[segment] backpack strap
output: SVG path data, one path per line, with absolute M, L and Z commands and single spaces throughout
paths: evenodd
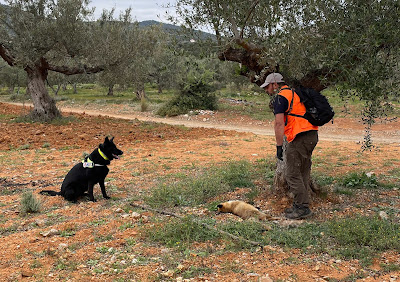
M 296 117 L 304 118 L 305 120 L 305 117 L 301 115 L 293 114 L 291 112 L 293 108 L 294 92 L 294 90 L 290 88 L 284 88 L 281 90 L 286 89 L 291 90 L 292 92 L 292 97 L 288 113 L 286 114 L 288 115 Z

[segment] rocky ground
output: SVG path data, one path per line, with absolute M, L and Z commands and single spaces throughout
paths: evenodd
M 299 250 L 276 246 L 266 246 L 255 251 L 223 252 L 223 246 L 194 245 L 195 252 L 182 254 L 173 249 L 147 241 L 140 232 L 140 228 L 153 226 L 156 220 L 162 220 L 163 216 L 154 212 L 134 208 L 129 204 L 134 200 L 140 203 L 143 194 L 154 186 L 160 176 L 186 172 L 188 166 L 204 167 L 232 160 L 247 160 L 251 162 L 275 155 L 275 149 L 271 123 L 251 120 L 245 117 L 230 116 L 225 113 L 205 112 L 196 115 L 161 120 L 148 114 L 138 113 L 123 105 L 61 107 L 71 122 L 55 125 L 12 122 L 13 116 L 28 110 L 22 107 L 0 103 L 0 212 L 0 281 L 155 281 L 160 280 L 183 281 L 186 274 L 193 281 L 317 281 L 354 280 L 359 275 L 363 281 L 395 281 L 400 279 L 400 271 L 383 271 L 381 264 L 400 264 L 400 254 L 390 251 L 380 254 L 372 266 L 365 268 L 356 260 L 341 260 L 325 254 L 308 254 Z M 333 176 L 363 170 L 383 177 L 400 166 L 400 122 L 382 123 L 375 126 L 376 148 L 371 152 L 359 153 L 363 127 L 357 120 L 343 118 L 321 129 L 321 138 L 314 155 L 314 172 Z M 111 163 L 106 185 L 112 200 L 102 200 L 99 187 L 95 188 L 96 203 L 82 201 L 77 204 L 68 203 L 60 197 L 38 196 L 42 203 L 41 213 L 25 214 L 20 211 L 20 196 L 26 191 L 33 191 L 35 195 L 42 189 L 58 190 L 65 175 L 72 166 L 81 160 L 84 152 L 90 152 L 108 135 L 115 136 L 115 141 L 124 152 L 124 157 Z M 308 221 L 315 222 L 347 215 L 374 214 L 379 206 L 400 210 L 400 191 L 396 189 L 358 193 L 351 197 L 330 192 L 323 198 L 315 197 L 312 206 L 315 216 Z M 289 204 L 289 199 L 275 195 L 269 187 L 259 187 L 263 191 L 256 200 L 257 206 L 274 216 L 280 217 L 284 208 Z M 221 220 L 229 219 L 240 220 L 230 215 L 217 215 L 205 208 L 197 207 L 186 211 Z M 282 219 L 279 223 L 284 229 L 291 224 Z M 242 191 L 238 191 L 227 196 L 240 198 Z M 212 250 L 206 255 L 201 255 L 203 249 Z M 187 128 L 175 124 L 186 124 L 195 127 Z

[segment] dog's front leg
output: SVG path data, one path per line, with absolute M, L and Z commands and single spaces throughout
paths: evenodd
M 103 198 L 108 199 L 109 199 L 111 198 L 107 195 L 105 187 L 104 179 L 100 181 L 99 180 L 99 184 L 101 188 L 101 193 L 102 191 Z
M 96 202 L 96 200 L 94 198 L 93 194 L 93 190 L 95 183 L 91 181 L 89 181 L 88 184 L 88 196 L 90 201 Z

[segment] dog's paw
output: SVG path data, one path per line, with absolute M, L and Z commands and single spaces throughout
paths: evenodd
M 96 202 L 98 201 L 94 198 L 91 199 L 89 199 L 89 201 Z
M 107 196 L 102 196 L 106 199 L 111 199 L 111 197 Z

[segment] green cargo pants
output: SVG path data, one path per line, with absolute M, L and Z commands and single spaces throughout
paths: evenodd
M 290 190 L 294 195 L 294 203 L 298 206 L 303 206 L 308 207 L 310 202 L 309 189 L 309 185 L 312 160 L 312 153 L 318 141 L 318 131 L 313 130 L 298 134 L 292 142 L 288 143 L 286 150 L 286 179 L 290 188 Z

